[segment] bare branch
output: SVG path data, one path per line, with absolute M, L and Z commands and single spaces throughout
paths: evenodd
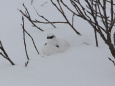
M 25 39 L 25 35 L 24 24 L 24 18 L 22 16 L 22 20 L 23 24 L 21 24 L 23 31 L 23 37 L 25 49 L 27 60 L 29 60 L 29 56 L 28 55 L 26 43 Z
M 59 23 L 67 24 L 67 22 L 58 21 L 50 22 L 44 22 L 37 20 L 33 21 L 35 23 L 39 23 L 48 24 L 52 24 L 50 23 L 54 24 Z
M 23 24 L 23 25 L 21 25 L 24 32 L 25 33 L 30 37 L 33 43 L 34 47 L 39 55 L 39 52 L 34 41 L 33 37 L 25 30 L 24 26 L 24 18 L 22 16 Z M 27 51 L 26 50 L 26 52 L 27 52 Z M 28 58 L 28 55 L 27 56 Z
M 1 41 L 0 41 L 0 48 L 3 51 L 3 53 L 2 52 L 0 52 L 0 55 L 2 55 L 5 59 L 7 59 L 12 65 L 15 65 L 11 59 L 10 59 L 3 46 Z M 5 53 L 3 54 L 3 53 Z
M 25 13 L 21 10 L 17 9 L 22 13 L 22 15 L 28 19 L 32 25 L 41 31 L 45 31 L 43 30 L 34 23 L 31 18 L 28 10 L 24 4 L 23 5 L 23 6 L 25 9 L 26 10 Z
M 37 15 L 45 20 L 55 28 L 56 28 L 56 26 L 43 16 L 40 15 L 35 8 L 34 8 L 37 14 Z
M 52 4 L 55 6 L 65 19 L 69 26 L 79 35 L 82 35 L 75 29 L 74 25 L 73 27 L 72 25 L 67 18 L 61 5 L 59 0 L 57 0 L 59 7 L 51 0 Z
M 33 0 L 31 0 L 31 6 L 33 4 Z
M 74 24 L 74 18 L 75 14 L 73 14 L 72 19 L 72 27 Z
M 115 67 L 115 61 L 114 61 L 110 58 L 108 56 L 108 58 L 114 65 Z
M 26 63 L 25 61 L 25 67 L 27 67 L 29 63 L 29 59 Z
M 44 2 L 41 6 L 43 6 L 49 2 L 46 2 L 48 1 Z
M 63 10 L 60 10 L 58 6 L 51 0 L 50 0 L 52 3 L 57 9 L 61 14 L 63 14 L 62 11 Z

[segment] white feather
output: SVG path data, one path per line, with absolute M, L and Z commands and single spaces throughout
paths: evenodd
M 56 38 L 54 35 L 54 38 L 50 39 L 47 39 L 47 44 L 43 46 L 45 47 L 42 48 L 43 53 L 48 56 L 54 54 L 63 52 L 68 49 L 69 45 L 70 46 L 68 42 L 60 38 Z M 53 34 L 52 33 L 52 35 L 53 35 Z M 48 34 L 48 36 L 49 36 L 49 35 Z

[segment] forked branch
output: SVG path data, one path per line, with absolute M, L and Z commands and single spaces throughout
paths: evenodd
M 21 24 L 23 31 L 23 37 L 25 50 L 26 55 L 27 59 L 28 61 L 29 59 L 28 53 L 27 49 L 25 37 L 25 29 L 24 24 L 25 26 L 24 19 L 22 16 L 22 20 L 23 24 Z
M 24 23 L 25 25 L 24 21 L 24 17 L 22 15 L 22 20 L 23 24 L 21 24 L 23 31 L 23 37 L 25 49 L 26 54 L 28 61 L 29 59 L 29 58 L 26 45 L 25 37 L 25 33 L 30 37 L 34 46 L 34 47 L 38 54 L 39 54 L 39 52 L 37 48 L 33 38 L 25 29 Z
M 32 20 L 28 10 L 24 4 L 23 5 L 24 9 L 25 7 L 25 12 L 23 12 L 23 11 L 18 9 L 24 17 L 25 17 L 29 20 L 32 25 L 41 31 L 45 31 L 43 30 L 35 24 Z
M 5 50 L 4 47 L 3 47 L 2 42 L 0 41 L 0 49 L 2 52 L 0 52 L 0 55 L 3 56 L 5 59 L 8 60 L 12 65 L 15 65 L 13 62 L 9 57 Z M 3 52 L 3 53 L 2 53 Z
M 73 24 L 73 20 L 74 20 L 72 15 L 72 25 L 70 22 L 67 17 L 65 12 L 64 11 L 64 10 L 61 5 L 60 0 L 57 0 L 57 2 L 59 6 L 59 7 L 52 1 L 54 0 L 51 0 L 52 3 L 59 12 L 60 13 L 61 13 L 64 18 L 69 26 L 77 33 L 75 34 L 81 35 L 80 32 L 77 31 Z M 74 13 L 73 14 L 74 16 Z
M 79 35 L 81 35 L 76 29 L 73 24 L 74 19 L 74 15 L 73 13 L 72 19 L 72 23 L 69 21 L 61 5 L 59 0 L 57 0 L 58 4 L 60 7 L 59 7 L 51 0 L 52 3 L 62 15 L 65 19 L 66 21 L 65 22 L 61 21 L 50 21 L 46 18 L 38 13 L 36 9 L 34 8 L 38 16 L 45 20 L 45 22 L 35 19 L 33 20 L 30 16 L 30 14 L 28 10 L 24 4 L 23 5 L 24 9 L 25 7 L 25 12 L 24 12 L 21 10 L 19 10 L 23 16 L 27 18 L 32 24 L 32 25 L 42 31 L 44 31 L 36 25 L 36 23 L 49 24 L 50 24 L 55 28 L 57 27 L 53 24 L 62 23 L 63 24 L 67 24 Z

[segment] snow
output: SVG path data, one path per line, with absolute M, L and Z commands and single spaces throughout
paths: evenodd
M 22 0 L 14 0 L 10 1 L 6 0 L 0 0 L 0 8 L 1 12 L 0 19 L 0 39 L 2 42 L 5 49 L 9 56 L 16 65 L 14 66 L 10 65 L 10 63 L 0 55 L 0 86 L 115 86 L 115 68 L 113 64 L 108 59 L 108 57 L 113 58 L 110 53 L 108 48 L 102 40 L 102 39 L 98 37 L 99 41 L 99 47 L 96 47 L 95 44 L 94 36 L 92 27 L 87 23 L 81 19 L 76 17 L 75 26 L 79 32 L 81 32 L 81 36 L 76 35 L 76 34 L 68 25 L 58 24 L 55 26 L 58 28 L 54 28 L 50 25 L 44 25 L 42 24 L 38 26 L 40 26 L 46 31 L 42 32 L 41 32 L 35 28 L 34 29 L 26 19 L 25 29 L 32 35 L 35 41 L 37 47 L 40 52 L 39 56 L 33 47 L 31 39 L 26 35 L 26 41 L 30 59 L 29 63 L 27 67 L 25 67 L 25 63 L 27 60 L 25 53 L 23 42 L 23 34 L 20 24 L 22 23 L 21 20 L 21 14 L 17 9 L 23 9 L 22 5 L 23 1 L 31 13 L 35 13 L 33 7 L 35 6 L 38 11 L 41 15 L 43 15 L 50 20 L 60 20 L 64 21 L 63 17 L 58 13 L 55 8 L 53 8 L 49 0 L 35 0 L 32 6 L 30 4 L 30 0 L 26 1 Z M 42 46 L 43 48 L 45 41 L 46 43 L 46 38 L 48 33 L 52 33 L 55 34 L 57 38 L 58 37 L 67 40 L 67 41 L 70 45 L 70 46 L 67 50 L 62 53 L 55 54 L 48 56 L 47 56 L 42 53 Z M 37 15 L 35 14 L 31 14 L 35 18 L 39 19 Z M 47 1 L 47 2 L 48 3 L 43 6 L 40 5 Z

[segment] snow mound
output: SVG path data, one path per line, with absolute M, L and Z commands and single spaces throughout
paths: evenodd
M 53 34 L 48 34 L 47 37 L 47 41 L 43 47 L 42 50 L 43 53 L 48 56 L 53 54 L 60 53 L 61 53 L 68 49 L 70 45 L 69 44 L 66 40 L 59 38 L 58 38 Z

